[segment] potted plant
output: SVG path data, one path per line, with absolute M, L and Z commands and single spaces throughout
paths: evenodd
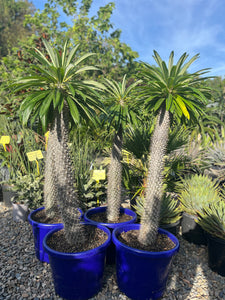
M 211 269 L 216 272 L 222 276 L 225 276 L 225 203 L 224 198 L 216 202 L 212 202 L 209 206 L 204 208 L 201 212 L 198 213 L 198 224 L 204 229 L 207 234 L 208 244 L 207 242 L 208 252 L 208 264 Z
M 30 210 L 34 210 L 43 205 L 43 175 L 37 176 L 35 174 L 31 173 L 24 175 L 19 171 L 17 171 L 15 178 L 10 180 L 10 184 L 12 185 L 12 191 L 15 192 L 15 196 L 12 199 L 13 211 L 13 219 L 16 221 L 26 221 Z
M 123 134 L 124 129 L 129 122 L 135 122 L 136 115 L 131 106 L 132 93 L 136 87 L 141 82 L 140 80 L 133 83 L 127 87 L 126 76 L 125 74 L 121 83 L 120 83 L 106 79 L 105 84 L 106 89 L 105 91 L 106 103 L 109 107 L 109 113 L 107 116 L 107 121 L 114 126 L 115 131 L 113 144 L 110 158 L 110 162 L 107 174 L 108 183 L 107 186 L 107 206 L 103 207 L 98 207 L 90 209 L 85 213 L 84 218 L 85 220 L 94 224 L 100 224 L 106 226 L 112 230 L 122 223 L 133 223 L 136 219 L 136 214 L 130 209 L 121 207 L 122 174 L 122 156 Z M 114 246 L 112 243 L 111 246 L 108 250 L 107 255 L 107 263 L 111 264 L 115 262 L 115 253 Z
M 53 241 L 50 248 L 45 247 L 43 251 L 47 250 L 48 257 L 52 268 L 53 278 L 60 278 L 59 282 L 55 282 L 55 290 L 62 297 L 76 299 L 78 294 L 81 300 L 88 292 L 89 296 L 98 292 L 100 287 L 104 264 L 104 256 L 110 234 L 107 230 L 84 224 L 80 222 L 79 199 L 75 190 L 75 183 L 69 147 L 69 121 L 79 123 L 82 118 L 88 120 L 93 118 L 96 109 L 102 110 L 101 104 L 97 99 L 93 87 L 98 88 L 102 85 L 82 79 L 80 73 L 97 69 L 94 67 L 81 65 L 92 54 L 88 54 L 78 57 L 78 45 L 70 49 L 68 40 L 64 43 L 62 51 L 52 47 L 46 40 L 42 40 L 46 52 L 44 53 L 37 49 L 32 49 L 28 51 L 34 59 L 31 75 L 17 80 L 14 85 L 14 93 L 22 90 L 27 92 L 22 94 L 24 98 L 20 108 L 23 122 L 27 123 L 28 119 L 41 121 L 44 133 L 49 128 L 49 134 L 45 165 L 44 198 L 44 203 L 46 218 L 60 221 L 63 225 L 57 227 L 56 231 L 48 235 L 49 240 Z M 70 255 L 76 248 L 79 253 L 84 249 L 84 256 L 88 259 L 82 263 L 82 279 L 86 274 L 86 287 L 76 286 L 77 273 L 81 275 L 80 265 L 72 264 L 71 258 L 79 262 L 79 255 Z M 71 272 L 69 275 L 71 279 L 64 289 L 57 289 L 69 271 L 64 265 L 66 260 L 70 262 L 68 266 Z M 93 261 L 92 269 L 88 263 L 89 252 L 85 250 L 87 245 L 95 248 L 96 245 L 91 237 L 100 242 L 90 255 Z M 54 263 L 55 253 L 64 259 L 56 264 L 61 265 L 60 270 L 56 268 Z M 101 268 L 100 276 L 95 276 L 95 263 Z M 42 245 L 43 235 L 39 231 L 39 246 Z M 98 251 L 101 244 L 105 246 L 100 250 L 101 256 Z M 48 238 L 45 245 L 49 245 Z M 90 281 L 90 290 L 88 281 Z
M 125 225 L 118 228 L 113 232 L 113 240 L 116 246 L 117 252 L 117 279 L 120 290 L 133 299 L 156 299 L 162 296 L 165 288 L 172 257 L 176 254 L 179 248 L 179 243 L 175 236 L 168 232 L 159 228 L 159 221 L 161 202 L 163 191 L 163 173 L 165 161 L 164 158 L 167 146 L 171 117 L 178 117 L 178 120 L 183 122 L 192 120 L 197 117 L 201 111 L 202 103 L 206 102 L 205 95 L 208 89 L 195 85 L 203 80 L 200 76 L 206 71 L 200 71 L 190 74 L 186 72 L 191 64 L 198 58 L 198 54 L 186 62 L 188 55 L 185 53 L 181 56 L 176 65 L 173 64 L 174 53 L 171 52 L 168 65 L 163 61 L 156 51 L 154 51 L 154 58 L 157 66 L 153 66 L 143 63 L 138 74 L 143 80 L 143 86 L 140 87 L 139 98 L 143 103 L 147 109 L 155 111 L 158 114 L 151 141 L 150 154 L 144 204 L 144 212 L 141 219 L 141 224 L 137 224 Z M 164 246 L 158 247 L 162 238 L 164 241 Z
M 217 186 L 208 176 L 196 174 L 182 179 L 178 186 L 179 199 L 182 205 L 183 212 L 182 221 L 181 219 L 182 236 L 187 240 L 196 244 L 201 244 L 206 245 L 207 240 L 202 229 L 197 222 L 197 215 L 206 207 L 211 203 L 217 202 L 219 199 L 219 194 Z

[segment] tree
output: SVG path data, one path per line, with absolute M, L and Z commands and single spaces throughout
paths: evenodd
M 51 217 L 58 214 L 59 208 L 64 225 L 66 237 L 70 245 L 82 239 L 81 227 L 79 220 L 79 212 L 75 209 L 79 207 L 79 200 L 75 191 L 74 182 L 74 177 L 68 144 L 68 140 L 69 120 L 71 119 L 77 124 L 83 119 L 92 119 L 96 109 L 101 110 L 100 102 L 96 98 L 92 88 L 101 86 L 93 81 L 89 82 L 80 79 L 80 75 L 84 72 L 97 69 L 92 66 L 82 66 L 82 64 L 91 54 L 89 53 L 77 58 L 78 45 L 69 50 L 69 45 L 67 40 L 61 52 L 51 46 L 47 41 L 43 41 L 47 53 L 42 53 L 38 48 L 29 50 L 34 59 L 32 75 L 17 80 L 15 84 L 14 93 L 23 90 L 26 94 L 21 106 L 21 114 L 25 125 L 29 119 L 33 120 L 40 119 L 44 130 L 50 129 L 45 169 L 44 200 L 47 215 Z
M 171 118 L 176 117 L 182 123 L 189 121 L 197 120 L 202 111 L 202 107 L 207 101 L 205 97 L 208 93 L 208 89 L 200 84 L 205 78 L 201 77 L 207 70 L 201 70 L 194 73 L 186 73 L 189 67 L 200 55 L 196 55 L 187 61 L 188 56 L 185 52 L 174 66 L 174 52 L 172 51 L 169 58 L 168 67 L 155 50 L 153 58 L 156 62 L 157 66 L 152 66 L 143 62 L 139 75 L 143 80 L 144 83 L 140 90 L 140 94 L 141 100 L 145 102 L 146 109 L 152 110 L 158 115 L 150 146 L 150 157 L 148 169 L 146 192 L 145 193 L 145 201 L 144 214 L 142 215 L 140 232 L 138 238 L 140 243 L 147 245 L 151 245 L 155 243 L 157 235 L 159 222 L 159 217 L 163 187 L 163 172 L 165 163 L 164 158 L 166 151 Z
M 0 0 L 0 16 L 1 14 L 0 23 L 0 59 L 10 53 L 12 48 L 17 46 L 21 39 L 25 41 L 28 36 L 32 34 L 32 30 L 28 25 L 26 26 L 23 25 L 24 19 L 26 14 L 30 14 L 33 12 L 34 8 L 32 4 L 26 0 L 22 1 L 22 0 L 17 1 L 13 0 Z
M 125 72 L 129 76 L 134 73 L 134 68 L 138 63 L 134 61 L 138 57 L 138 53 L 133 51 L 127 44 L 120 42 L 121 30 L 112 28 L 114 27 L 110 20 L 115 4 L 111 2 L 99 8 L 96 15 L 90 16 L 90 9 L 92 4 L 92 0 L 84 0 L 77 2 L 69 0 L 48 0 L 45 4 L 45 8 L 41 11 L 37 11 L 33 14 L 27 15 L 25 23 L 30 26 L 37 32 L 45 32 L 55 44 L 60 45 L 68 38 L 72 40 L 74 44 L 80 44 L 79 51 L 83 53 L 87 52 L 96 53 L 96 58 L 90 57 L 87 63 L 98 65 L 102 71 L 90 74 L 95 78 L 105 76 L 112 78 L 115 80 L 121 80 Z M 58 22 L 59 14 L 58 10 L 59 6 L 62 9 L 68 20 L 68 22 Z
M 122 81 L 122 83 L 111 80 L 105 79 L 106 94 L 106 98 L 109 104 L 108 114 L 107 118 L 110 125 L 112 124 L 115 129 L 115 133 L 111 155 L 110 165 L 108 172 L 107 200 L 107 217 L 109 221 L 113 222 L 117 222 L 120 214 L 121 198 L 122 167 L 121 161 L 122 155 L 123 132 L 127 124 L 135 122 L 136 114 L 131 105 L 132 99 L 132 92 L 136 89 L 137 85 L 141 83 L 141 79 L 133 83 L 127 87 L 126 76 L 125 74 Z

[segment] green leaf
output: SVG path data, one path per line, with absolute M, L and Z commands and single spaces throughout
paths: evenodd
M 170 75 L 174 76 L 171 74 L 172 72 L 173 63 L 174 55 L 174 51 L 171 51 L 170 58 L 169 56 L 168 70 L 169 76 L 172 76 Z
M 173 98 L 172 94 L 169 94 L 166 100 L 166 110 L 169 111 L 170 110 Z
M 189 120 L 190 119 L 190 115 L 184 102 L 183 103 L 183 98 L 179 95 L 177 95 L 176 101 L 185 117 Z
M 78 124 L 80 121 L 80 115 L 76 105 L 74 102 L 72 98 L 68 97 L 67 98 L 67 102 L 69 106 L 71 114 L 72 117 L 75 123 Z
M 48 96 L 45 98 L 45 102 L 44 100 L 40 108 L 40 117 L 42 118 L 44 114 L 45 116 L 48 112 L 50 106 L 53 101 L 54 93 L 54 91 L 50 92 Z
M 49 54 L 51 60 L 54 66 L 54 67 L 59 68 L 59 64 L 58 57 L 56 53 L 56 50 L 51 47 L 47 40 L 43 39 L 42 40 L 44 44 L 48 54 Z

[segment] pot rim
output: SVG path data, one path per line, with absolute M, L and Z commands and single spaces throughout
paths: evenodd
M 84 214 L 84 220 L 91 223 L 96 225 L 101 224 L 99 225 L 105 226 L 109 228 L 114 229 L 115 227 L 120 225 L 133 223 L 136 221 L 137 217 L 136 213 L 130 209 L 128 208 L 126 208 L 120 207 L 120 212 L 124 213 L 132 217 L 132 219 L 128 220 L 128 221 L 116 223 L 98 222 L 91 219 L 90 217 L 92 215 L 96 214 L 100 212 L 104 212 L 107 210 L 107 206 L 99 206 L 101 207 L 96 207 L 88 209 Z M 90 215 L 89 217 L 88 215 L 90 214 Z
M 47 243 L 46 244 L 48 238 L 54 233 L 59 230 L 63 229 L 63 224 L 54 229 L 47 233 L 48 234 L 44 237 L 43 242 L 44 250 L 49 254 L 52 256 L 55 256 L 60 257 L 64 259 L 76 259 L 74 258 L 80 259 L 84 258 L 88 256 L 97 254 L 99 251 L 103 250 L 108 246 L 111 241 L 111 233 L 109 229 L 101 225 L 97 225 L 97 226 L 94 224 L 82 222 L 81 224 L 89 226 L 94 226 L 102 230 L 107 233 L 108 236 L 106 241 L 104 243 L 97 247 L 96 248 L 80 252 L 68 253 L 64 252 L 60 252 L 53 249 L 48 246 Z
M 127 224 L 119 227 L 113 230 L 112 237 L 113 242 L 121 247 L 125 248 L 127 251 L 131 251 L 138 255 L 149 257 L 152 256 L 157 258 L 163 256 L 167 255 L 168 256 L 173 255 L 177 252 L 179 251 L 180 243 L 179 245 L 179 240 L 171 233 L 164 229 L 160 228 L 158 228 L 158 232 L 164 234 L 165 234 L 175 243 L 175 247 L 172 249 L 164 251 L 156 252 L 137 249 L 126 245 L 118 240 L 117 236 L 121 234 L 120 233 L 124 231 L 123 229 L 127 229 L 126 232 L 130 230 L 139 230 L 141 225 L 142 224 Z
M 29 223 L 33 226 L 34 225 L 40 226 L 51 227 L 55 225 L 60 225 L 64 223 L 52 223 L 48 224 L 46 223 L 42 223 L 35 221 L 32 219 L 32 215 L 39 211 L 44 209 L 45 208 L 44 206 L 39 208 L 38 208 L 30 212 L 29 216 L 28 214 L 28 219 Z
M 213 235 L 210 233 L 205 231 L 206 233 L 207 239 L 208 239 L 219 242 L 220 243 L 225 244 L 225 239 L 223 239 L 217 236 Z

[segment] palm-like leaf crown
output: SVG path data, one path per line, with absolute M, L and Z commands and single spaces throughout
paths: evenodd
M 22 103 L 21 108 L 24 123 L 26 123 L 30 117 L 33 122 L 36 118 L 40 118 L 44 130 L 46 130 L 47 126 L 51 120 L 53 110 L 60 112 L 62 111 L 65 104 L 67 102 L 71 116 L 75 123 L 79 123 L 81 117 L 85 119 L 93 119 L 93 115 L 94 109 L 101 109 L 100 102 L 94 97 L 93 88 L 98 89 L 104 87 L 98 82 L 81 80 L 79 76 L 83 72 L 94 70 L 97 69 L 93 66 L 79 66 L 93 53 L 87 53 L 77 59 L 79 45 L 76 46 L 69 51 L 68 41 L 65 42 L 61 53 L 50 45 L 46 40 L 43 40 L 47 55 L 44 54 L 37 49 L 32 49 L 27 51 L 36 59 L 37 63 L 33 65 L 33 71 L 31 76 L 24 77 L 16 81 L 14 85 L 14 92 L 25 90 L 27 91 L 26 96 Z
M 198 116 L 202 111 L 201 106 L 202 102 L 206 104 L 209 89 L 206 87 L 201 87 L 201 81 L 206 79 L 206 77 L 199 77 L 208 72 L 208 69 L 200 70 L 194 73 L 188 74 L 187 71 L 190 66 L 199 56 L 198 54 L 194 56 L 187 62 L 188 55 L 185 53 L 180 57 L 176 65 L 174 65 L 174 52 L 172 51 L 169 58 L 168 67 L 155 50 L 153 57 L 157 64 L 157 68 L 146 63 L 142 63 L 142 67 L 139 74 L 146 84 L 140 89 L 140 96 L 145 102 L 146 106 L 149 110 L 153 110 L 158 113 L 161 109 L 169 111 L 174 115 L 178 117 L 179 120 L 192 120 L 198 117 Z
M 104 86 L 105 84 L 105 97 L 109 106 L 109 113 L 107 117 L 109 121 L 109 126 L 113 125 L 117 131 L 121 127 L 124 129 L 127 124 L 136 122 L 136 114 L 133 108 L 131 100 L 132 98 L 132 94 L 137 86 L 143 81 L 139 80 L 127 86 L 126 75 L 123 76 L 122 82 L 118 82 L 111 80 L 105 79 Z

